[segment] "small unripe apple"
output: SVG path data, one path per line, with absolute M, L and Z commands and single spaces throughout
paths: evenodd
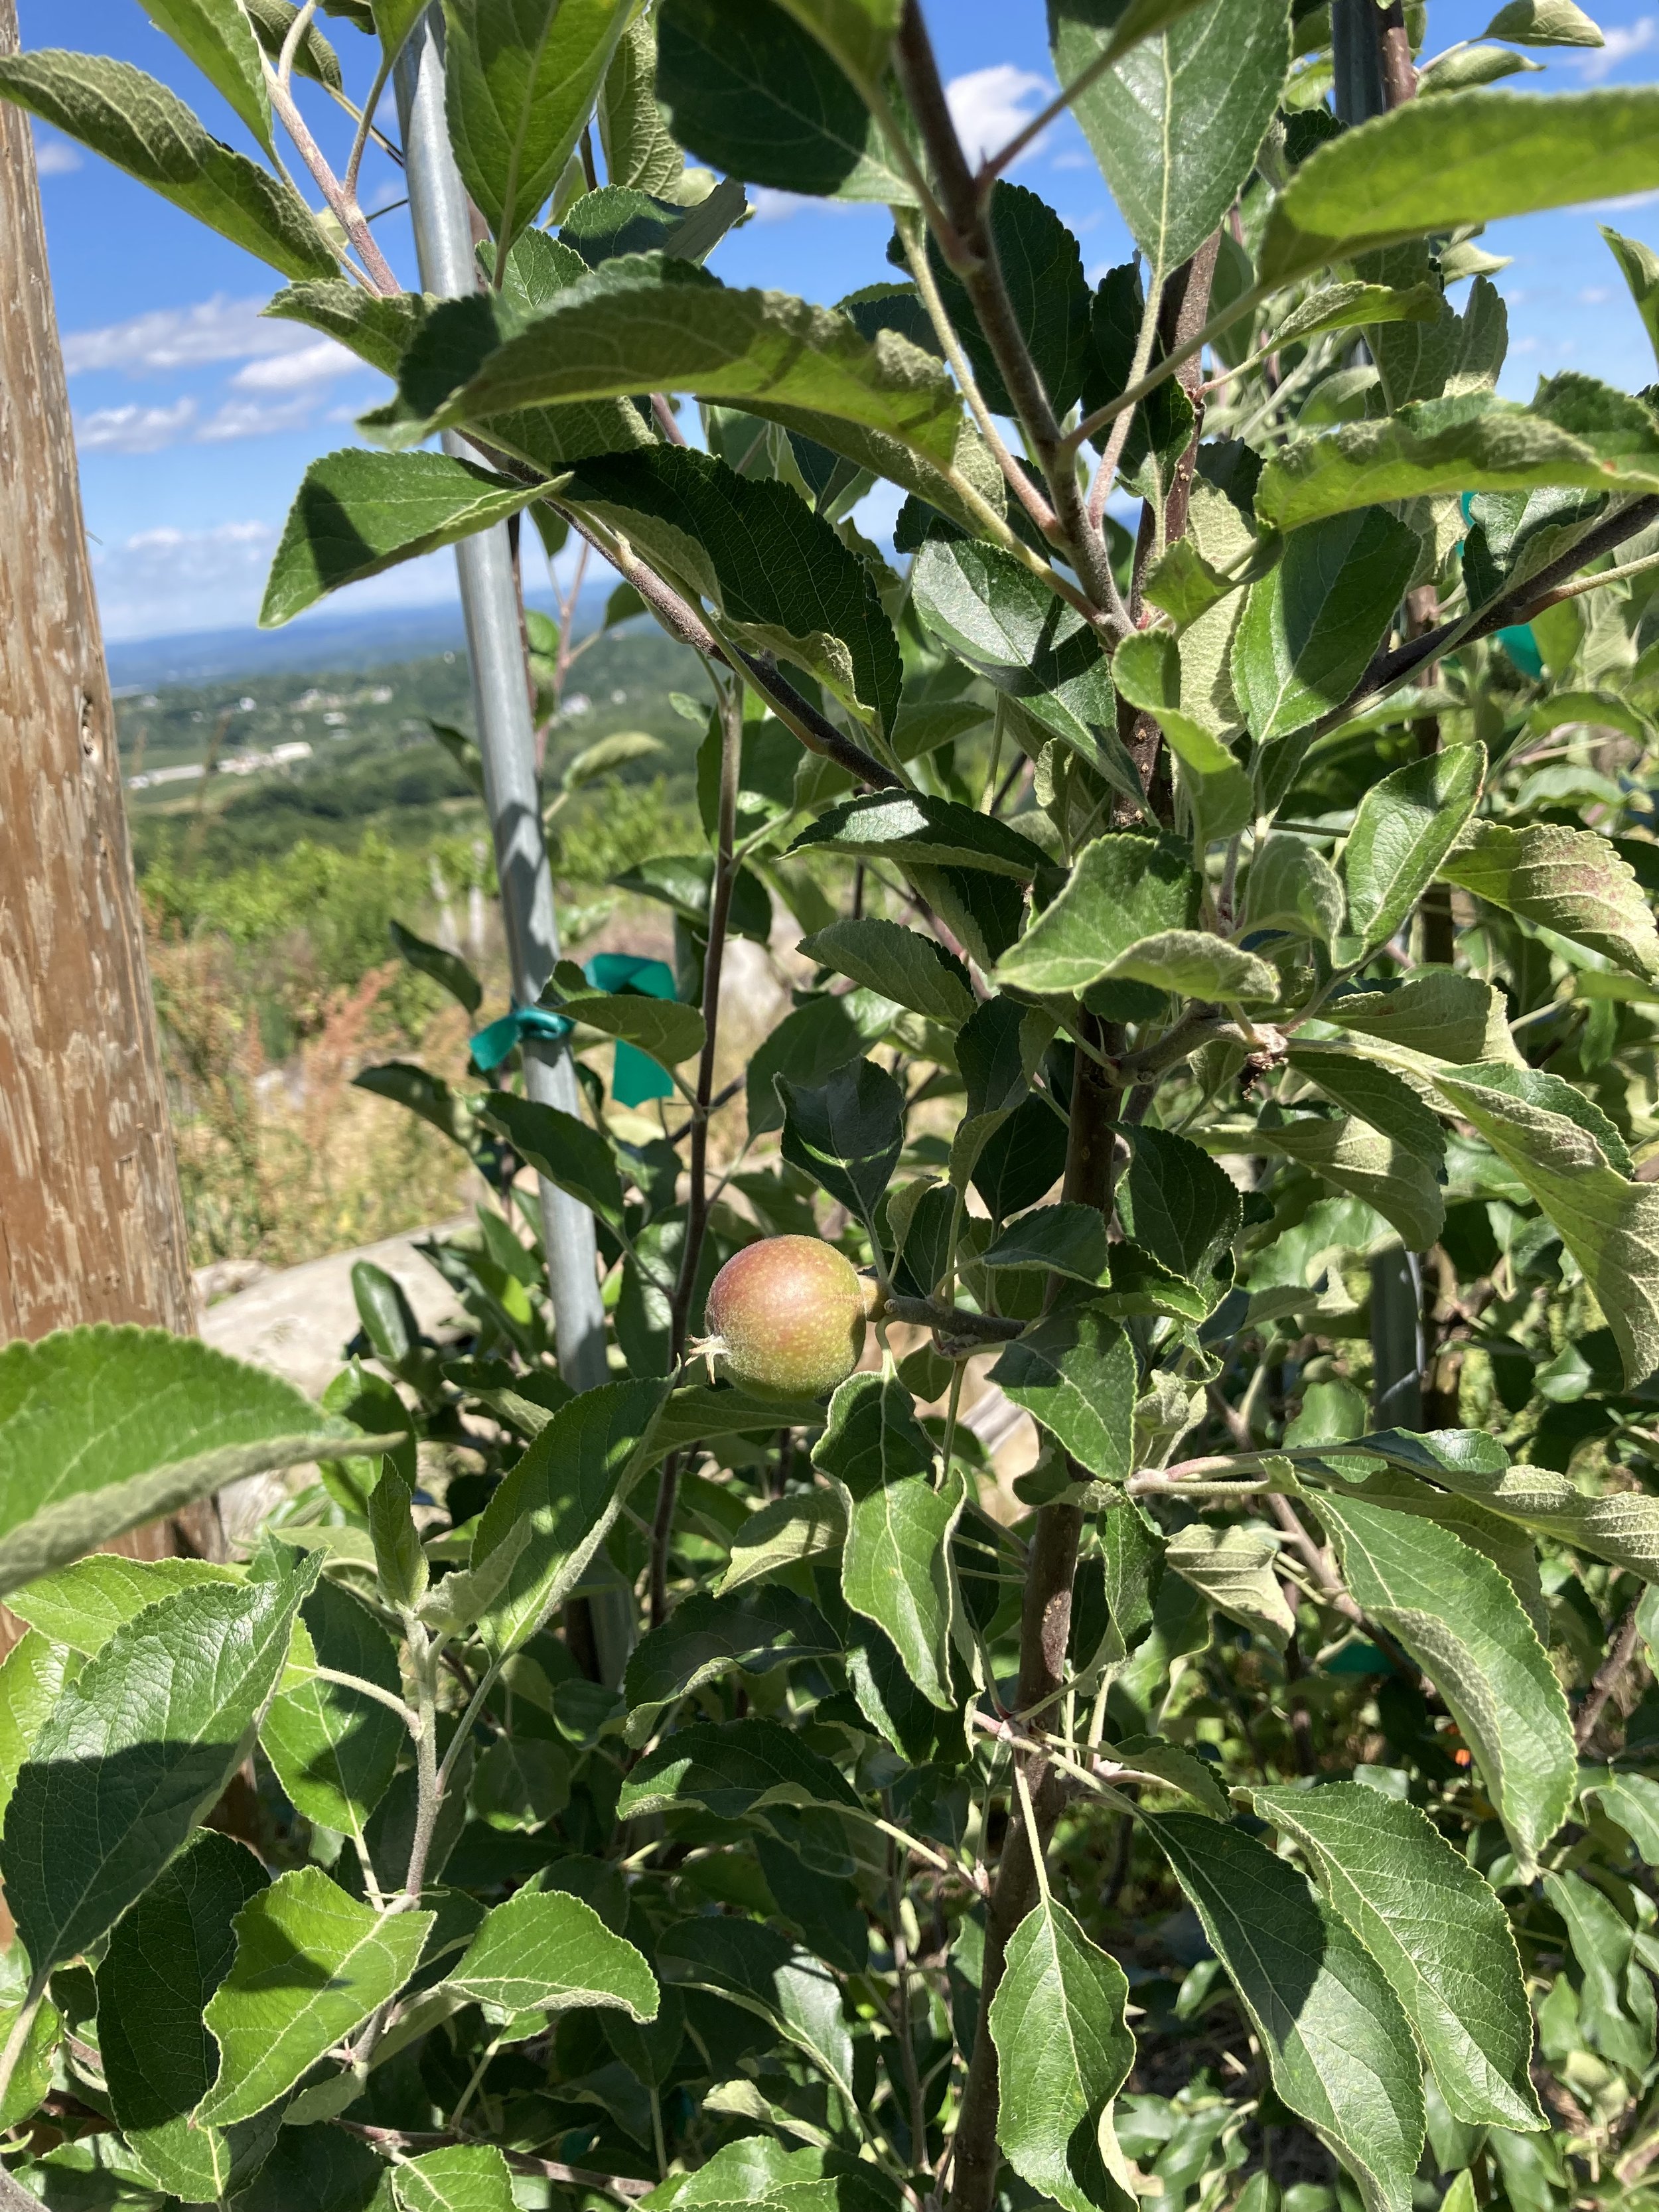
M 719 1272 L 710 1289 L 705 1310 L 709 1337 L 703 1349 L 732 1380 L 750 1389 L 796 1396 L 817 1396 L 832 1390 L 855 1370 L 863 1349 L 866 1323 L 866 1287 L 848 1258 L 834 1246 L 809 1236 L 782 1236 L 752 1243 L 735 1254 Z

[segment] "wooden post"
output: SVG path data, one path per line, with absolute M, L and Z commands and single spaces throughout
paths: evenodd
M 126 828 L 114 721 L 86 544 L 66 388 L 50 283 L 30 124 L 19 107 L 0 102 L 0 1342 L 93 1321 L 137 1322 L 195 1332 L 186 1239 Z M 141 1558 L 217 1549 L 217 1512 L 210 1503 L 184 1521 L 136 1532 L 119 1548 Z M 15 0 L 0 0 L 0 53 L 18 49 Z

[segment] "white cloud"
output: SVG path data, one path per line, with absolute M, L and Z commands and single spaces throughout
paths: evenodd
M 133 375 L 222 362 L 289 356 L 316 349 L 315 335 L 295 324 L 264 319 L 260 298 L 234 300 L 222 295 L 191 307 L 153 310 L 116 325 L 67 335 L 63 344 L 67 374 L 98 370 L 117 370 Z
M 1032 119 L 1035 101 L 1053 91 L 1047 79 L 1005 62 L 956 77 L 946 87 L 946 101 L 969 161 L 976 163 L 1000 149 Z M 1046 132 L 1025 151 L 1028 155 L 1042 149 Z
M 270 404 L 256 401 L 226 402 L 196 433 L 197 443 L 220 443 L 265 435 L 301 427 L 311 419 L 313 405 L 313 395 L 305 393 L 294 399 Z
M 1613 295 L 1607 288 L 1591 286 L 1583 289 L 1577 295 L 1580 303 L 1589 306 L 1595 306 L 1605 303 Z
M 74 173 L 82 166 L 81 155 L 70 142 L 54 136 L 42 136 L 37 126 L 35 133 L 35 153 L 37 173 L 42 178 Z
M 105 452 L 152 453 L 179 442 L 196 416 L 196 403 L 186 397 L 170 407 L 143 407 L 135 404 L 98 410 L 76 419 L 76 445 L 82 453 Z
M 1634 55 L 1649 50 L 1659 37 L 1659 19 L 1645 15 L 1629 26 L 1607 28 L 1603 46 L 1575 52 L 1567 57 L 1590 82 L 1600 82 Z
M 1659 199 L 1659 191 L 1645 191 L 1589 204 L 1588 211 L 1593 214 L 1619 213 L 1646 207 Z
M 94 548 L 94 570 L 106 635 L 117 640 L 155 636 L 252 624 L 256 619 L 280 526 L 262 520 L 242 519 L 195 531 L 165 526 L 146 530 L 117 544 Z M 457 593 L 453 556 L 441 552 L 407 564 L 329 599 L 319 611 L 324 616 L 369 611 L 373 608 L 453 604 Z
M 258 392 L 290 391 L 315 386 L 365 366 L 349 349 L 326 336 L 295 351 L 274 355 L 250 362 L 230 379 L 234 390 Z

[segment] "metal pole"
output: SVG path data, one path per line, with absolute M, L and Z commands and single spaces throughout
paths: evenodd
M 507 526 L 502 525 L 462 540 L 456 547 L 485 794 L 494 841 L 514 997 L 524 1007 L 535 1005 L 559 956 L 551 879 L 543 833 L 533 731 L 523 662 L 518 598 Z M 465 296 L 478 284 L 471 210 L 446 128 L 441 11 L 434 6 L 410 33 L 395 71 L 410 204 L 422 287 L 440 297 Z M 544 1179 L 538 1190 L 560 1372 L 579 1394 L 609 1379 L 592 1212 Z M 580 1117 L 577 1080 L 568 1051 L 544 1039 L 525 1038 L 521 1046 L 530 1098 Z M 606 1680 L 617 1681 L 633 1638 L 632 1597 L 621 1589 L 593 1602 L 595 1638 Z M 443 441 L 451 453 L 475 459 L 465 441 L 452 432 Z

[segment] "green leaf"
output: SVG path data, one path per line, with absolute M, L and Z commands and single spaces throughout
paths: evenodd
M 424 940 L 394 919 L 388 925 L 393 947 L 408 964 L 435 981 L 471 1014 L 476 1012 L 483 999 L 483 987 L 465 961 L 458 954 Z
M 1133 764 L 1116 740 L 1115 696 L 1108 664 L 1089 625 L 1008 552 L 976 540 L 933 541 L 923 544 L 911 568 L 911 588 L 917 611 L 933 635 L 1004 695 L 1041 733 L 1058 738 L 1138 805 L 1142 796 Z
M 1096 1304 L 1059 1308 L 1004 1352 L 990 1375 L 1011 1399 L 1058 1438 L 1066 1452 L 1092 1475 L 1113 1482 L 1125 1480 L 1133 1469 L 1133 1410 L 1138 1391 L 1137 1362 L 1133 1346 L 1122 1330 Z
M 295 76 L 311 80 L 337 94 L 344 89 L 337 53 L 313 21 L 306 27 L 295 50 L 293 66 Z M 276 64 L 300 11 L 292 0 L 242 0 L 260 47 Z
M 1565 1924 L 1571 1948 L 1583 1976 L 1578 2006 L 1579 2024 L 1590 2045 L 1639 2079 L 1651 2068 L 1655 2054 L 1654 2018 L 1650 1984 L 1638 1972 L 1641 1986 L 1648 1994 L 1644 2026 L 1630 2016 L 1622 2000 L 1634 1953 L 1632 1931 L 1615 1905 L 1594 1884 L 1572 1872 L 1553 1872 L 1543 1876 L 1544 1893 Z
M 1273 1569 L 1279 1545 L 1271 1532 L 1256 1524 L 1239 1524 L 1219 1528 L 1198 1521 L 1175 1534 L 1166 1547 L 1165 1562 L 1221 1612 L 1283 1650 L 1295 1629 L 1295 1620 Z
M 586 123 L 630 9 L 630 0 L 445 0 L 446 46 L 445 94 L 450 138 L 465 186 L 503 249 L 532 221 L 564 170 Z
M 392 2190 L 398 2212 L 515 2212 L 517 2202 L 512 2188 L 512 2172 L 501 2150 L 492 2144 L 447 2147 L 403 2160 L 392 2171 Z
M 578 2006 L 617 2007 L 641 2022 L 655 2018 L 659 1997 L 655 1978 L 635 1947 L 609 1929 L 589 1904 L 567 1893 L 524 1890 L 489 1912 L 470 1948 L 446 1979 L 446 1986 L 484 2005 L 492 2017 L 503 2020 L 528 2010 L 555 2012 Z
M 1644 242 L 1626 236 L 1603 224 L 1600 232 L 1619 264 L 1655 350 L 1659 356 L 1659 256 Z
M 1514 44 L 1600 47 L 1606 43 L 1601 28 L 1573 0 L 1506 0 L 1481 33 L 1485 38 L 1506 40 Z
M 98 1553 L 29 1584 L 15 1595 L 10 1609 L 50 1639 L 86 1656 L 94 1656 L 116 1631 L 145 1608 L 183 1589 L 208 1583 L 238 1583 L 243 1578 L 236 1569 L 186 1558 L 143 1561 Z
M 870 86 L 878 82 L 888 61 L 890 49 L 902 15 L 902 0 L 778 0 L 778 3 L 805 27 L 854 79 Z
M 10 1911 L 37 1975 L 92 1944 L 146 1888 L 182 1845 L 245 1756 L 286 1656 L 295 1613 L 321 1564 L 307 1559 L 291 1571 L 275 1548 L 260 1553 L 245 1584 L 210 1583 L 181 1589 L 123 1626 L 64 1690 L 29 1751 L 7 1808 L 0 1860 Z
M 1363 793 L 1342 857 L 1342 872 L 1347 890 L 1350 927 L 1367 948 L 1386 944 L 1401 927 L 1455 843 L 1478 801 L 1486 769 L 1485 748 L 1477 743 L 1449 749 L 1395 770 L 1370 786 Z
M 960 802 L 920 793 L 884 793 L 842 802 L 829 809 L 790 848 L 794 852 L 821 846 L 866 860 L 891 859 L 907 868 L 920 864 L 936 869 L 971 869 L 1027 882 L 1048 865 L 1042 849 L 999 818 L 980 813 Z
M 1321 1907 L 1301 1874 L 1250 1837 L 1197 1814 L 1169 1814 L 1145 1822 L 1169 1858 L 1261 2039 L 1276 2093 L 1355 2174 L 1370 2212 L 1408 2212 L 1425 2130 L 1419 2064 L 1406 2017 L 1381 1968 L 1340 1918 Z
M 746 1081 L 749 1131 L 757 1134 L 783 1127 L 784 1110 L 775 1086 L 777 1078 L 810 1088 L 821 1085 L 836 1070 L 860 1057 L 889 1032 L 899 1012 L 897 1003 L 862 988 L 848 993 L 811 999 L 792 1010 L 763 1040 L 749 1062 Z
M 310 1821 L 362 1838 L 368 1817 L 391 1784 L 407 1734 L 396 1712 L 381 1702 L 336 1682 L 319 1680 L 313 1671 L 319 1664 L 375 1684 L 395 1698 L 403 1695 L 397 1652 L 389 1637 L 363 1605 L 337 1583 L 324 1580 L 301 1606 L 287 1667 L 260 1730 L 260 1741 L 289 1800 Z
M 560 1010 L 574 1021 L 630 1043 L 665 1066 L 678 1066 L 701 1052 L 705 1036 L 703 1016 L 698 1008 L 630 993 L 617 994 L 574 994 L 560 1001 Z
M 1290 532 L 1279 564 L 1252 585 L 1232 647 L 1231 678 L 1252 735 L 1259 744 L 1289 735 L 1344 704 L 1358 687 L 1377 646 L 1384 640 L 1422 554 L 1418 533 L 1382 507 L 1370 507 Z
M 1577 1759 L 1564 1697 L 1551 1663 L 1512 1587 L 1497 1567 L 1445 1528 L 1356 1498 L 1321 1496 L 1316 1508 L 1339 1551 L 1349 1589 L 1368 1618 L 1390 1631 L 1433 1681 L 1470 1750 L 1510 1841 L 1522 1880 L 1531 1880 L 1539 1852 L 1560 1826 L 1572 1798 Z
M 1627 1833 L 1644 1863 L 1650 1866 L 1659 1863 L 1659 1782 L 1646 1775 L 1614 1771 L 1583 1781 L 1580 1792 L 1586 1801 L 1593 1797 L 1599 1802 L 1599 1809 Z
M 1258 260 L 1260 280 L 1275 287 L 1325 263 L 1343 261 L 1371 246 L 1539 210 L 1659 188 L 1659 93 L 1643 88 L 1552 95 L 1547 100 L 1505 91 L 1477 89 L 1404 105 L 1324 144 L 1298 167 L 1271 211 Z
M 708 598 L 749 648 L 791 659 L 885 733 L 896 714 L 903 673 L 897 645 L 870 569 L 798 495 L 779 480 L 742 477 L 712 454 L 668 447 L 598 457 L 578 465 L 562 496 L 617 528 L 698 599 Z
M 338 264 L 305 204 L 288 185 L 210 137 L 188 107 L 159 81 L 122 62 L 76 52 L 39 49 L 0 57 L 0 94 L 91 149 L 290 279 L 338 276 Z
M 1109 270 L 1097 285 L 1090 307 L 1089 345 L 1085 362 L 1081 400 L 1084 413 L 1091 414 L 1120 398 L 1132 381 L 1139 381 L 1137 351 L 1146 313 L 1144 285 L 1138 261 Z M 1194 404 L 1178 379 L 1170 375 L 1136 407 L 1117 469 L 1123 482 L 1145 497 L 1161 499 L 1172 480 L 1172 471 L 1193 440 L 1197 421 Z M 1095 433 L 1092 441 L 1103 453 L 1116 427 L 1108 423 Z M 1155 343 L 1148 368 L 1159 367 L 1166 356 L 1163 344 Z M 1197 557 L 1189 539 L 1175 541 Z
M 1341 929 L 1346 913 L 1346 895 L 1335 872 L 1316 848 L 1295 835 L 1277 830 L 1261 846 L 1246 877 L 1242 923 L 1246 933 L 1260 930 L 1286 932 L 1328 946 Z
M 1444 1220 L 1444 1199 L 1436 1175 L 1436 1162 L 1352 1118 L 1315 1114 L 1289 1116 L 1271 1109 L 1259 1121 L 1244 1149 L 1276 1153 L 1302 1162 L 1336 1188 L 1362 1199 L 1396 1228 L 1409 1251 L 1426 1250 L 1437 1240 Z
M 271 567 L 259 619 L 264 629 L 280 627 L 326 593 L 478 532 L 518 512 L 535 495 L 535 487 L 511 483 L 468 462 L 438 453 L 375 453 L 349 447 L 311 463 L 290 512 Z
M 1235 998 L 1272 1001 L 1279 996 L 1280 984 L 1277 972 L 1263 960 L 1204 930 L 1171 930 L 1138 940 L 1117 955 L 1105 972 L 1108 979 L 1122 979 L 1189 997 L 1209 1001 Z M 1006 979 L 1006 963 L 998 970 Z
M 1595 1294 L 1619 1346 L 1627 1386 L 1634 1389 L 1659 1366 L 1659 1187 L 1630 1181 L 1613 1161 L 1602 1138 L 1578 1115 L 1497 1087 L 1491 1066 L 1437 1075 L 1437 1086 L 1453 1110 L 1467 1119 L 1525 1187 L 1561 1235 Z
M 1251 1789 L 1251 1808 L 1302 1850 L 1328 1901 L 1381 1966 L 1411 2021 L 1452 2114 L 1467 2123 L 1531 2131 L 1545 2124 L 1529 2076 L 1534 2029 L 1515 1941 L 1504 1909 L 1486 1881 L 1415 1806 L 1355 1784 L 1338 1783 L 1315 1789 Z
M 1375 1062 L 1335 1047 L 1309 1045 L 1292 1048 L 1289 1064 L 1298 1073 L 1307 1076 L 1333 1103 L 1369 1123 L 1370 1127 L 1438 1167 L 1445 1155 L 1445 1138 L 1439 1121 L 1415 1090 L 1396 1075 Z
M 1105 1279 L 1108 1255 L 1104 1219 L 1098 1208 L 1062 1201 L 1027 1212 L 1004 1228 L 979 1259 L 985 1268 L 1007 1268 L 1060 1273 L 1089 1284 L 1098 1284 Z
M 1321 1011 L 1329 1022 L 1383 1042 L 1461 1065 L 1505 1057 L 1513 1054 L 1504 1001 L 1492 986 L 1473 976 L 1444 969 L 1421 969 L 1390 987 L 1358 989 L 1334 995 Z
M 1076 98 L 1077 115 L 1133 235 L 1159 280 L 1188 258 L 1218 226 L 1250 176 L 1258 150 L 1278 108 L 1291 58 L 1288 15 L 1280 0 L 1214 0 L 1200 9 L 1149 10 L 1170 27 L 1140 42 Z M 1049 0 L 1049 29 L 1057 73 L 1062 84 L 1077 78 L 1135 12 L 1115 0 Z
M 239 1911 L 269 1884 L 269 1877 L 251 1850 L 228 1836 L 204 1828 L 118 1921 L 97 1972 L 99 2048 L 115 2118 L 143 2166 L 170 2192 L 188 2191 L 187 2201 L 212 2202 L 229 2193 L 233 2148 L 218 2129 L 190 2125 L 190 2115 L 212 2083 L 220 2059 L 202 2014 L 232 1964 L 236 1945 L 232 1926 Z
M 0 1662 L 0 1814 L 3 1817 L 29 1750 L 65 1686 L 80 1671 L 81 1656 L 64 1644 L 52 1643 L 37 1631 L 27 1632 Z
M 568 1193 L 613 1229 L 620 1225 L 624 1214 L 621 1179 L 608 1141 L 583 1121 L 554 1108 L 497 1090 L 486 1095 L 482 1116 L 537 1172 Z
M 480 1577 L 499 1553 L 511 1555 L 501 1585 L 476 1615 L 478 1633 L 499 1656 L 526 1643 L 574 1589 L 604 1541 L 637 1477 L 649 1460 L 652 1426 L 670 1387 L 665 1379 L 648 1377 L 600 1385 L 560 1408 L 491 1495 L 473 1540 L 470 1571 Z
M 813 1449 L 813 1460 L 838 1486 L 845 1510 L 846 1528 L 842 1568 L 842 1592 L 853 1610 L 881 1627 L 898 1651 L 908 1677 L 931 1704 L 948 1711 L 954 1702 L 950 1674 L 951 1629 L 953 1599 L 948 1544 L 966 1497 L 960 1470 L 952 1468 L 942 1489 L 933 1487 L 934 1449 L 915 1417 L 909 1392 L 898 1382 L 865 1373 L 850 1377 L 834 1393 L 826 1430 Z
M 453 356 L 459 374 L 444 383 L 436 350 L 416 387 L 405 364 L 402 404 L 370 421 L 380 436 L 413 445 L 439 429 L 526 409 L 629 396 L 643 389 L 695 392 L 702 399 L 744 405 L 787 424 L 798 416 L 845 422 L 895 441 L 939 473 L 955 465 L 962 421 L 959 400 L 942 363 L 890 331 L 872 344 L 848 315 L 775 292 L 729 289 L 685 263 L 645 255 L 620 260 L 567 285 L 528 326 L 495 343 L 480 362 L 467 347 Z M 483 325 L 469 302 L 465 315 L 441 312 L 429 319 L 426 331 L 434 342 L 448 325 L 472 333 Z
M 795 1659 L 839 1654 L 842 1644 L 815 1607 L 786 1587 L 775 1586 L 732 1595 L 699 1590 L 681 1600 L 665 1621 L 646 1635 L 629 1656 L 623 1684 L 630 1713 L 627 1734 L 629 1742 L 643 1743 L 662 1707 L 739 1667 L 746 1673 L 762 1673 Z
M 866 917 L 838 921 L 802 939 L 799 949 L 805 958 L 845 975 L 898 1004 L 951 1028 L 957 1028 L 973 1013 L 976 1002 L 964 963 L 932 939 L 890 921 Z
M 843 2020 L 841 1986 L 822 1962 L 797 1949 L 781 1931 L 750 1920 L 706 1917 L 681 1923 L 664 1931 L 659 1942 L 659 1957 L 665 1976 L 720 1990 L 770 2021 L 826 2074 L 848 2106 L 854 2105 L 852 2039 Z
M 840 1498 L 831 1490 L 820 1490 L 797 1493 L 769 1502 L 755 1511 L 733 1540 L 730 1559 L 717 1587 L 722 1595 L 783 1566 L 839 1551 L 845 1539 L 845 1514 Z
M 905 1097 L 895 1078 L 871 1060 L 861 1059 L 834 1072 L 822 1086 L 807 1090 L 777 1078 L 775 1089 L 784 1109 L 783 1158 L 813 1177 L 831 1197 L 870 1220 L 896 1165 L 903 1143 Z
M 985 214 L 994 252 L 1003 279 L 1007 307 L 1058 417 L 1063 417 L 1081 392 L 1091 303 L 1077 239 L 1036 192 L 1000 178 L 991 188 Z M 1012 415 L 1018 411 L 1003 378 L 996 353 L 981 328 L 966 286 L 951 268 L 930 233 L 927 240 L 928 258 L 951 324 L 960 336 L 985 403 L 994 414 Z
M 1650 1582 L 1659 1582 L 1659 1500 L 1638 1491 L 1609 1491 L 1599 1496 L 1580 1492 L 1565 1474 L 1536 1464 L 1504 1465 L 1493 1467 L 1443 1464 L 1428 1471 L 1431 1480 L 1510 1522 L 1558 1540 L 1579 1552 L 1629 1571 Z
M 701 1722 L 678 1729 L 632 1768 L 623 1783 L 617 1805 L 617 1818 L 622 1820 L 697 1804 L 720 1820 L 740 1820 L 773 1806 L 855 1808 L 860 1801 L 838 1771 L 791 1730 L 771 1720 L 754 1717 L 726 1724 Z
M 308 1866 L 286 1874 L 255 1895 L 236 1917 L 235 1960 L 206 2008 L 205 2023 L 221 2048 L 221 2065 L 214 2086 L 197 2110 L 200 2124 L 222 2125 L 251 2118 L 273 2103 L 319 2059 L 398 1993 L 415 1970 L 436 1916 L 429 1911 L 378 1912 L 337 1887 L 319 1867 Z
M 1071 1913 L 1044 1894 L 1009 1939 L 1002 1976 L 989 2009 L 988 2026 L 998 2052 L 998 2142 L 1023 2182 L 1068 2212 L 1091 2212 L 1134 2203 L 1123 2157 L 1112 2132 L 1111 2107 L 1136 2058 L 1135 2040 L 1124 2019 L 1129 1985 L 1117 1960 L 1092 1943 Z
M 1413 402 L 1392 415 L 1295 441 L 1269 459 L 1256 489 L 1255 508 L 1260 521 L 1287 532 L 1328 524 L 1342 514 L 1373 512 L 1372 502 L 1470 493 L 1516 497 L 1545 489 L 1648 491 L 1659 483 L 1659 434 L 1644 407 L 1626 399 L 1610 421 L 1593 428 L 1584 410 L 1568 403 L 1591 381 L 1576 377 L 1541 386 L 1531 407 L 1524 408 L 1481 391 Z
M 823 44 L 779 7 L 756 8 L 745 0 L 667 0 L 659 15 L 657 90 L 678 140 L 720 172 L 762 185 L 797 193 L 909 205 L 914 189 L 894 164 L 881 131 L 856 88 Z
M 606 175 L 611 185 L 664 196 L 685 189 L 684 150 L 672 136 L 658 100 L 659 25 L 650 15 L 636 16 L 624 29 L 608 70 L 596 113 Z
M 270 108 L 263 69 L 260 46 L 247 14 L 233 0 L 140 0 L 151 21 L 198 65 L 270 155 L 273 154 Z
M 1648 896 L 1608 836 L 1547 823 L 1521 826 L 1483 821 L 1472 826 L 1465 840 L 1440 864 L 1441 877 L 1519 917 L 1579 942 L 1644 981 L 1659 975 L 1659 939 Z
M 1330 330 L 1403 322 L 1435 322 L 1441 310 L 1443 295 L 1437 285 L 1427 281 L 1405 289 L 1353 282 L 1322 287 L 1297 305 L 1273 333 L 1273 343 L 1277 349 Z
M 1116 1200 L 1124 1230 L 1138 1244 L 1177 1273 L 1196 1283 L 1213 1273 L 1239 1232 L 1243 1220 L 1243 1199 L 1231 1178 L 1197 1146 L 1173 1132 L 1138 1125 L 1129 1133 L 1130 1159 L 1117 1182 Z
M 345 1437 L 363 1440 L 349 1425 L 323 1416 L 313 1402 L 278 1376 L 165 1331 L 99 1324 L 0 1349 L 0 1596 L 149 1520 L 168 1516 L 231 1482 L 327 1455 Z
M 1023 938 L 998 963 L 998 981 L 1039 994 L 1077 991 L 1111 973 L 1115 962 L 1139 941 L 1166 931 L 1190 932 L 1197 920 L 1201 886 L 1183 849 L 1172 840 L 1116 832 L 1100 836 L 1085 848 L 1065 889 L 1033 921 Z

